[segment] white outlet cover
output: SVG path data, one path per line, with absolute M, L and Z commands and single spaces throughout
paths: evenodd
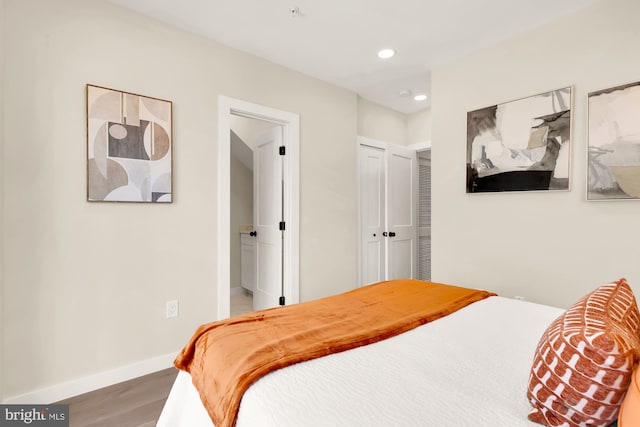
M 173 318 L 178 317 L 179 309 L 179 305 L 178 300 L 172 300 L 166 302 L 166 318 Z

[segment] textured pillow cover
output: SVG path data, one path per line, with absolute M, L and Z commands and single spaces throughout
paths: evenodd
M 532 421 L 549 426 L 586 427 L 607 426 L 616 420 L 623 399 L 630 382 L 633 370 L 640 357 L 640 314 L 632 291 L 624 278 L 616 282 L 601 286 L 577 302 L 550 325 L 543 335 L 536 350 L 530 376 L 527 395 L 533 408 L 528 418 Z
M 640 426 L 640 368 L 636 368 L 633 374 L 631 384 L 621 406 L 618 422 L 618 427 L 635 427 Z

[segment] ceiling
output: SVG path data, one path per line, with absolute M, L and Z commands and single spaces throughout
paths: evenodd
M 430 107 L 430 98 L 422 102 L 415 101 L 412 96 L 399 96 L 402 91 L 410 90 L 413 94 L 430 92 L 430 71 L 433 67 L 533 28 L 589 4 L 595 0 L 330 0 L 108 0 L 188 31 L 208 37 L 227 45 L 353 91 L 364 98 L 408 114 Z M 382 60 L 377 57 L 377 51 L 385 46 L 395 49 L 397 53 L 392 59 Z M 299 8 L 299 15 L 290 11 Z

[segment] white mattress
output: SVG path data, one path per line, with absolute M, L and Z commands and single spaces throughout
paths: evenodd
M 291 366 L 271 373 L 253 384 L 244 395 L 240 408 L 237 427 L 312 427 L 331 426 L 368 427 L 377 426 L 500 427 L 533 427 L 538 425 L 527 420 L 529 405 L 526 398 L 526 390 L 533 353 L 540 337 L 549 324 L 562 313 L 561 309 L 498 297 L 494 297 L 472 304 L 446 317 L 384 341 Z M 159 427 L 213 427 L 187 372 L 180 372 L 158 422 Z

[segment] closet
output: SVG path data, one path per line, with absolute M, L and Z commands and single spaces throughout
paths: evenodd
M 417 232 L 418 202 L 418 165 L 416 151 L 407 147 L 377 141 L 362 137 L 358 137 L 359 159 L 359 191 L 360 231 L 359 284 L 364 285 L 381 281 L 402 278 L 418 278 L 417 266 L 418 254 Z

